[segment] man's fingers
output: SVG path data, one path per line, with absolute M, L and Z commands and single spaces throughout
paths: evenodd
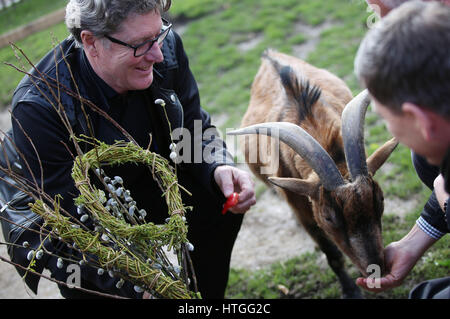
M 384 277 L 380 278 L 357 278 L 356 283 L 359 286 L 368 291 L 378 293 L 384 291 L 388 289 L 394 288 L 400 285 L 401 283 L 395 277 L 394 275 L 389 274 Z
M 235 206 L 229 209 L 234 213 L 244 213 L 249 210 L 251 206 L 253 206 L 256 202 L 256 200 L 254 196 L 253 196 L 244 201 L 241 202 L 241 201 Z
M 225 165 L 217 167 L 214 176 L 217 183 L 226 198 L 232 195 L 233 192 L 237 192 L 239 195 L 239 200 L 237 204 L 228 209 L 234 213 L 245 213 L 250 207 L 256 203 L 256 200 L 254 190 L 254 183 L 249 173 L 239 169 Z
M 225 197 L 227 197 L 231 195 L 234 191 L 233 175 L 231 170 L 229 169 L 224 169 L 223 167 L 219 167 L 216 169 L 217 173 L 216 182 L 222 191 Z

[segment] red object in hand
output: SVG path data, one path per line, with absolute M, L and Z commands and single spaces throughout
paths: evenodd
M 239 194 L 235 192 L 228 197 L 226 202 L 225 203 L 223 207 L 222 214 L 224 215 L 229 209 L 233 207 L 238 203 L 239 199 Z

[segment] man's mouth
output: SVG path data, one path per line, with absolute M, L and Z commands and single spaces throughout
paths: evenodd
M 135 68 L 139 71 L 144 72 L 148 72 L 152 70 L 152 66 L 150 65 L 151 66 L 139 67 Z

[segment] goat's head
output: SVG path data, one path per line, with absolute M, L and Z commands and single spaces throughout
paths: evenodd
M 342 135 L 348 171 L 341 172 L 323 147 L 308 133 L 300 127 L 294 124 L 286 122 L 274 122 L 257 124 L 228 133 L 232 135 L 251 134 L 263 134 L 278 138 L 288 145 L 306 161 L 315 173 L 306 179 L 272 177 L 268 178 L 272 183 L 286 190 L 310 197 L 315 219 L 319 226 L 353 262 L 363 274 L 367 276 L 367 266 L 375 263 L 383 269 L 384 262 L 381 229 L 381 218 L 383 211 L 383 193 L 377 183 L 372 177 L 378 169 L 386 160 L 397 145 L 397 140 L 391 139 L 366 159 L 364 144 L 364 117 L 370 101 L 367 91 L 363 91 L 350 102 L 346 106 L 342 115 Z

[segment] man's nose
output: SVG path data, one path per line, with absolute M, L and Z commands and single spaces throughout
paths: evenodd
M 162 46 L 161 47 L 155 42 L 148 52 L 145 54 L 145 58 L 147 59 L 155 62 L 158 63 L 162 62 L 164 59 L 164 57 L 161 50 Z

